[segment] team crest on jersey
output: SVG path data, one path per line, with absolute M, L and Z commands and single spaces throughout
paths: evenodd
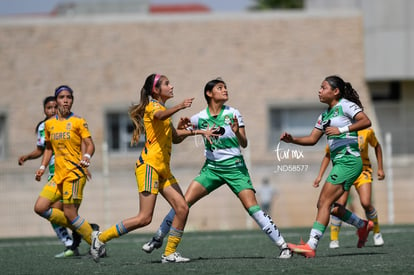
M 71 130 L 72 126 L 72 123 L 70 122 L 68 122 L 66 126 L 66 130 Z
M 82 125 L 87 129 L 88 129 L 88 124 L 86 122 Z
M 335 117 L 339 115 L 339 109 L 336 107 L 334 111 L 333 116 Z
M 160 181 L 156 180 L 152 183 L 154 184 L 153 187 L 157 189 L 159 188 L 159 182 Z
M 227 114 L 224 118 L 224 123 L 227 125 L 231 124 L 231 119 Z

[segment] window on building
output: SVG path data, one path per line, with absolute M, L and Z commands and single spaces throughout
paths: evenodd
M 323 110 L 323 107 L 319 106 L 274 106 L 269 109 L 269 120 L 270 124 L 269 139 L 269 147 L 272 148 L 275 146 L 275 138 L 279 137 L 285 131 L 295 136 L 306 136 L 310 134 L 314 127 L 316 122 L 319 115 Z M 326 140 L 322 137 L 316 146 L 323 148 L 326 144 Z
M 6 155 L 6 117 L 5 115 L 0 113 L 0 159 L 5 159 Z
M 138 145 L 132 146 L 130 144 L 131 139 L 133 130 L 133 125 L 126 111 L 111 111 L 106 114 L 106 122 L 107 127 L 106 130 L 106 134 L 109 152 L 116 153 L 137 152 L 137 148 L 143 148 L 145 141 L 145 136 L 141 134 L 140 140 Z
M 390 134 L 392 138 L 391 146 L 393 155 L 405 155 L 414 153 L 414 147 L 411 146 L 411 137 L 413 136 L 414 132 L 412 125 L 412 103 L 408 100 L 403 99 L 413 91 L 409 88 L 411 84 L 410 82 L 390 81 L 379 81 L 377 82 L 369 82 L 368 85 L 375 110 L 377 121 L 379 125 L 373 125 L 373 127 L 381 130 L 377 135 L 381 141 L 385 141 L 385 135 Z M 384 142 L 383 147 L 388 146 Z M 404 91 L 404 86 L 406 87 Z

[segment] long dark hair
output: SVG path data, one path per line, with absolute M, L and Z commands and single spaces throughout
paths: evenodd
M 207 96 L 207 92 L 212 90 L 218 83 L 221 83 L 225 85 L 227 84 L 220 78 L 216 78 L 216 79 L 210 81 L 205 85 L 204 90 L 204 96 L 208 104 L 210 103 L 211 98 Z
M 347 82 L 346 82 L 340 77 L 336 75 L 332 75 L 325 78 L 325 79 L 333 89 L 338 88 L 340 92 L 340 98 L 344 98 L 348 100 L 353 102 L 363 109 L 363 107 L 358 94 L 356 90 L 352 87 L 351 83 Z
M 56 98 L 53 96 L 50 96 L 46 97 L 43 101 L 43 109 L 45 109 L 47 103 L 51 102 L 52 101 L 56 101 Z M 48 117 L 46 116 L 45 118 L 36 125 L 35 131 L 36 135 L 38 132 L 38 128 L 40 125 L 42 123 L 46 121 Z
M 138 143 L 141 135 L 145 130 L 143 120 L 145 109 L 145 107 L 149 104 L 150 98 L 152 94 L 153 88 L 159 88 L 161 84 L 164 77 L 163 75 L 159 75 L 154 73 L 148 76 L 145 81 L 140 93 L 141 95 L 139 104 L 132 105 L 129 109 L 129 115 L 134 127 L 133 133 L 131 139 L 131 146 Z M 156 81 L 156 76 L 158 78 Z

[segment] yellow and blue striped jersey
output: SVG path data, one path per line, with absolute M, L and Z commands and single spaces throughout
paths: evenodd
M 51 143 L 52 149 L 55 155 L 55 168 L 54 181 L 58 184 L 62 183 L 65 180 L 75 180 L 86 175 L 86 170 L 78 165 L 80 162 L 82 156 L 81 147 L 82 139 L 86 138 L 91 136 L 86 120 L 71 113 L 67 119 L 59 120 L 57 116 L 48 119 L 45 123 L 45 140 Z

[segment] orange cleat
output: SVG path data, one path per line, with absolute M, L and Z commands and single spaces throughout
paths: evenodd
M 360 248 L 361 248 L 366 245 L 365 244 L 367 240 L 369 233 L 373 228 L 374 225 L 372 221 L 364 221 L 364 226 L 358 229 L 357 232 L 358 238 L 358 242 L 357 247 Z
M 288 244 L 289 249 L 291 249 L 291 251 L 295 253 L 303 256 L 307 258 L 314 258 L 316 255 L 316 251 L 310 247 L 307 243 L 303 243 L 303 241 L 301 241 L 301 244 L 297 245 L 289 243 Z

